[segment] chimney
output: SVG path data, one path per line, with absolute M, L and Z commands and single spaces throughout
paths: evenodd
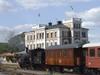
M 52 26 L 52 22 L 49 22 L 48 25 L 51 26 Z
M 57 21 L 57 25 L 62 24 L 62 21 Z
M 28 47 L 26 47 L 26 53 L 28 53 Z

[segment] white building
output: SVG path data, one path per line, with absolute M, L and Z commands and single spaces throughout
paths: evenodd
M 84 28 L 82 28 L 81 22 L 82 24 L 81 18 L 73 18 L 69 19 L 64 19 L 62 24 L 61 20 L 60 22 L 59 20 L 56 25 L 52 25 L 51 21 L 48 25 L 43 25 L 39 24 L 37 25 L 33 25 L 32 30 L 33 31 L 25 33 L 25 46 L 29 48 L 30 49 L 34 49 L 39 47 L 40 48 L 45 48 L 49 46 L 56 45 L 68 44 L 77 43 L 83 42 L 86 43 L 88 42 L 88 29 Z

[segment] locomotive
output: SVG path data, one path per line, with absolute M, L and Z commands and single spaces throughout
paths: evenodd
M 37 70 L 40 68 L 43 68 L 44 70 L 45 62 L 45 53 L 44 49 L 39 48 L 35 49 L 30 49 L 28 52 L 28 48 L 26 48 L 26 52 L 20 59 L 19 64 L 21 68 L 33 69 L 33 68 Z
M 74 44 L 60 45 L 54 46 L 50 46 L 45 49 L 43 49 L 39 48 L 30 50 L 27 52 L 27 56 L 23 55 L 24 59 L 23 57 L 24 60 L 27 58 L 28 61 L 26 63 L 26 61 L 22 61 L 18 64 L 20 64 L 20 67 L 24 67 L 22 65 L 27 68 L 27 67 L 29 68 L 33 67 L 32 68 L 36 69 L 36 70 L 41 68 L 42 69 L 50 68 L 49 69 L 50 71 L 59 69 L 61 73 L 62 71 L 63 73 L 66 68 L 69 69 L 73 69 L 73 73 L 74 71 L 75 73 L 79 71 L 82 73 L 94 73 L 92 74 L 98 73 L 99 75 L 100 71 L 100 64 L 99 66 L 100 60 L 100 43 L 95 43 L 91 44 L 91 43 L 86 44 L 82 43 L 76 43 Z

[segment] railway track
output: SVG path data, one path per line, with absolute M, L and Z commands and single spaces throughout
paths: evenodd
M 41 71 L 41 70 L 36 71 L 36 70 L 20 69 L 20 68 L 14 68 L 12 67 L 11 69 L 10 67 L 0 67 L 0 72 L 6 73 L 5 74 L 9 74 L 9 75 L 51 75 L 49 71 Z M 80 75 L 80 74 L 74 74 L 72 72 L 69 72 L 69 73 L 67 72 L 66 73 L 53 72 L 53 74 L 52 75 Z M 81 75 L 82 75 L 82 74 Z

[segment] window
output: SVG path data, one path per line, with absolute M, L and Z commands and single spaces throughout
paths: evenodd
M 38 32 L 37 34 L 37 40 L 38 38 Z
M 47 50 L 47 57 L 49 57 L 48 52 Z
M 47 48 L 49 45 L 49 43 L 47 43 Z
M 83 57 L 85 57 L 85 50 L 83 50 Z
M 44 33 L 42 33 L 42 39 L 44 39 Z
M 75 29 L 75 25 L 74 23 L 74 27 Z
M 75 37 L 79 37 L 79 32 L 77 31 L 75 31 Z
M 51 47 L 53 45 L 52 41 L 51 43 Z
M 90 49 L 90 57 L 95 57 L 95 49 Z
M 78 24 L 76 24 L 76 28 L 78 28 Z
M 53 56 L 53 54 L 51 50 L 51 59 Z
M 38 44 L 38 47 L 41 48 L 41 44 Z
M 69 50 L 69 57 L 71 57 L 71 50 Z
M 38 49 L 38 45 L 37 43 L 37 47 Z
M 64 50 L 64 57 L 66 57 L 66 50 Z
M 30 46 L 30 49 L 32 49 L 32 43 Z
M 98 57 L 100 57 L 100 48 L 98 48 Z
M 80 29 L 80 25 L 79 23 L 79 27 Z
M 35 48 L 35 43 L 34 45 L 34 50 Z
M 53 37 L 53 33 L 51 33 L 51 39 Z
M 55 37 L 57 37 L 57 32 L 55 32 Z
M 64 37 L 68 36 L 67 35 L 67 31 L 64 31 Z
M 59 57 L 63 56 L 62 55 L 62 52 L 60 50 L 59 52 Z
M 55 45 L 57 45 L 57 42 L 55 42 Z
M 44 44 L 43 42 L 41 48 L 44 48 Z
M 27 36 L 27 40 L 29 40 L 29 36 Z
M 88 50 L 86 50 L 87 54 L 87 58 L 88 56 Z
M 49 38 L 49 33 L 47 33 L 47 38 Z
M 32 35 L 30 35 L 30 40 L 32 40 Z
M 64 42 L 64 44 L 69 44 L 66 42 Z
M 34 41 L 35 39 L 35 34 L 34 36 Z
M 41 32 L 40 34 L 40 38 L 38 39 L 41 39 Z
M 86 33 L 84 32 L 82 32 L 82 37 L 86 37 Z

